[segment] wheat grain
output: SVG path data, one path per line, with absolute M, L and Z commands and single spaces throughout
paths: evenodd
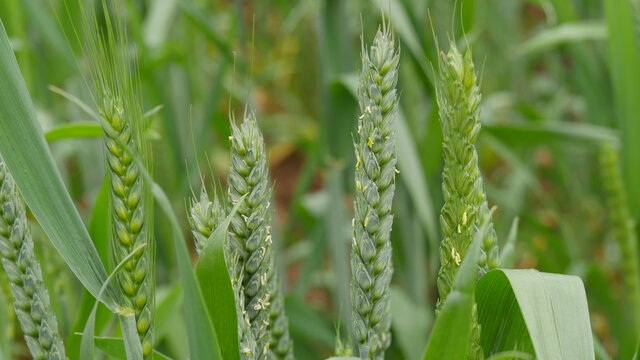
M 28 347 L 34 359 L 65 359 L 65 352 L 63 343 L 59 334 L 56 318 L 50 306 L 48 293 L 43 283 L 41 270 L 34 253 L 33 243 L 27 221 L 25 209 L 23 202 L 19 195 L 15 184 L 3 162 L 0 159 L 0 255 L 3 266 L 8 276 L 13 297 L 14 309 L 21 326 Z
M 373 43 L 368 52 L 362 47 L 362 66 L 358 96 L 361 113 L 358 123 L 357 138 L 354 145 L 357 161 L 355 168 L 356 191 L 354 204 L 353 237 L 351 256 L 352 279 L 351 288 L 353 310 L 354 335 L 360 347 L 361 354 L 368 351 L 368 355 L 378 359 L 384 358 L 384 353 L 391 343 L 389 300 L 389 284 L 392 274 L 390 234 L 393 220 L 391 209 L 395 187 L 396 165 L 394 124 L 398 104 L 397 85 L 399 55 L 395 47 L 393 36 L 386 27 L 377 31 Z

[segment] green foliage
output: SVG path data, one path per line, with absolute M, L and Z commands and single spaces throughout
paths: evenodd
M 59 333 L 57 321 L 50 304 L 49 295 L 42 281 L 42 273 L 34 252 L 34 246 L 27 220 L 25 208 L 16 186 L 3 161 L 0 158 L 0 259 L 9 279 L 12 293 L 15 312 L 19 321 L 32 357 L 36 359 L 58 360 L 65 359 L 65 349 Z
M 565 275 L 542 273 L 532 269 L 522 270 L 511 270 L 502 269 L 489 272 L 481 278 L 476 287 L 475 298 L 478 305 L 478 317 L 482 326 L 482 346 L 487 356 L 513 350 L 528 354 L 534 358 L 555 359 L 573 358 L 586 359 L 595 359 L 587 301 L 583 283 L 578 277 Z
M 362 45 L 362 65 L 358 95 L 361 113 L 358 123 L 357 138 L 354 142 L 356 157 L 354 215 L 353 224 L 353 239 L 351 253 L 351 266 L 352 270 L 351 291 L 353 310 L 353 334 L 359 345 L 360 356 L 368 355 L 381 360 L 391 343 L 391 325 L 389 284 L 393 273 L 390 234 L 393 221 L 392 202 L 395 189 L 396 166 L 395 137 L 395 128 L 398 100 L 396 86 L 397 82 L 399 57 L 391 31 L 386 27 L 378 30 L 369 51 Z

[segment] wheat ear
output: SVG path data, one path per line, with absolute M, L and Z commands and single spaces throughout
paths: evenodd
M 257 348 L 257 359 L 264 359 L 268 357 L 271 290 L 269 282 L 272 273 L 270 223 L 271 213 L 270 204 L 272 191 L 269 181 L 264 140 L 260 131 L 253 111 L 247 111 L 243 121 L 238 127 L 231 118 L 232 129 L 231 144 L 231 163 L 228 181 L 229 204 L 235 205 L 243 196 L 247 195 L 230 223 L 229 250 L 237 259 L 235 268 L 231 268 L 232 280 L 242 284 L 245 304 L 244 309 L 249 317 Z
M 440 248 L 441 267 L 438 274 L 437 285 L 440 297 L 437 306 L 439 310 L 450 291 L 457 271 L 473 238 L 474 232 L 489 218 L 489 227 L 482 244 L 482 251 L 478 271 L 480 276 L 489 269 L 498 266 L 499 258 L 496 237 L 482 184 L 482 179 L 478 165 L 475 143 L 481 127 L 478 108 L 481 97 L 470 52 L 466 52 L 463 57 L 453 43 L 447 55 L 442 52 L 439 62 L 439 71 L 440 77 L 437 83 L 437 100 L 443 136 L 444 167 L 442 175 L 443 183 L 444 205 L 441 211 L 440 221 L 443 237 Z M 477 309 L 474 303 L 473 318 L 474 325 L 469 358 L 474 359 L 483 359 L 483 353 L 480 345 L 480 327 L 477 321 Z
M 19 195 L 15 184 L 3 162 L 0 159 L 0 255 L 3 266 L 8 276 L 13 297 L 14 309 L 22 329 L 28 347 L 34 359 L 60 360 L 65 359 L 65 349 L 59 333 L 56 318 L 50 306 L 48 293 L 43 283 L 41 270 L 34 253 L 33 243 L 26 216 L 25 206 Z
M 624 187 L 617 150 L 609 143 L 604 143 L 601 148 L 599 156 L 601 170 L 602 182 L 606 197 L 606 204 L 616 239 L 620 247 L 622 255 L 622 274 L 627 300 L 630 306 L 636 332 L 640 330 L 640 270 L 637 245 L 638 239 L 634 222 L 629 212 L 626 200 L 627 196 Z
M 391 208 L 395 188 L 396 164 L 394 123 L 398 104 L 397 84 L 399 55 L 394 43 L 393 36 L 386 27 L 378 30 L 369 51 L 362 45 L 362 65 L 358 95 L 361 114 L 358 120 L 357 136 L 354 143 L 357 162 L 355 168 L 355 192 L 351 264 L 352 272 L 351 291 L 353 310 L 354 335 L 360 347 L 361 356 L 366 354 L 368 346 L 368 355 L 378 359 L 384 358 L 384 353 L 391 343 L 389 300 L 389 285 L 392 275 L 391 248 L 390 235 L 393 219 Z
M 270 334 L 269 357 L 272 360 L 293 360 L 293 343 L 290 337 L 288 319 L 284 310 L 284 300 L 280 284 L 277 278 L 274 264 L 272 264 L 273 269 L 270 281 L 272 294 L 271 299 L 269 330 Z
M 136 61 L 127 41 L 125 22 L 121 17 L 119 4 L 113 1 L 101 0 L 102 12 L 98 10 L 99 5 L 88 3 L 83 18 L 83 29 L 87 37 L 85 54 L 88 59 L 90 76 L 94 88 L 91 95 L 99 114 L 104 135 L 105 156 L 110 184 L 110 195 L 111 245 L 114 263 L 119 263 L 135 249 L 139 249 L 118 274 L 117 281 L 122 297 L 122 306 L 135 311 L 137 330 L 145 359 L 150 358 L 153 344 L 153 317 L 155 286 L 154 264 L 155 246 L 152 234 L 151 217 L 152 201 L 149 188 L 151 184 L 147 184 L 140 173 L 140 169 L 132 157 L 138 158 L 144 167 L 148 165 L 148 153 L 143 134 L 145 130 Z M 100 26 L 97 13 L 103 13 L 105 26 Z
M 220 223 L 224 220 L 227 215 L 227 211 L 224 205 L 219 201 L 217 196 L 214 191 L 213 200 L 212 202 L 203 185 L 199 199 L 192 199 L 189 214 L 189 220 L 194 238 L 197 252 L 200 254 L 206 242 Z M 242 278 L 236 280 L 232 278 L 232 283 L 236 305 L 236 311 L 238 326 L 238 331 L 239 349 L 242 360 L 250 360 L 255 359 L 256 351 L 256 345 L 248 316 L 244 308 L 244 296 L 242 292 Z M 230 269 L 237 269 L 239 257 L 235 254 L 231 254 L 227 246 L 225 249 L 225 258 Z

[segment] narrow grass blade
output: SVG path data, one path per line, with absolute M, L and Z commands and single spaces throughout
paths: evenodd
M 535 124 L 515 124 L 503 125 L 483 124 L 483 131 L 487 131 L 503 142 L 508 144 L 527 145 L 534 145 L 556 143 L 571 145 L 579 144 L 593 146 L 599 146 L 602 141 L 607 141 L 618 142 L 618 136 L 616 132 L 608 128 L 601 126 L 577 123 L 559 122 L 548 122 L 541 125 Z
M 45 139 L 49 142 L 59 141 L 60 140 L 74 138 L 101 138 L 103 135 L 102 130 L 99 124 L 94 122 L 75 122 L 73 123 L 69 123 L 58 125 L 50 129 L 45 132 Z
M 0 24 L 0 139 L 0 153 L 15 181 L 27 205 L 44 230 L 55 247 L 76 276 L 94 297 L 98 296 L 101 287 L 107 277 L 106 271 L 71 199 L 54 164 L 52 156 L 46 144 L 32 104 L 9 43 L 4 27 Z M 110 285 L 102 301 L 111 309 L 116 309 L 115 290 Z
M 625 0 L 605 0 L 603 4 L 608 30 L 608 39 L 610 54 L 610 67 L 617 118 L 620 130 L 623 154 L 623 169 L 626 187 L 629 195 L 629 204 L 633 217 L 636 218 L 640 209 L 640 188 L 636 185 L 640 183 L 640 164 L 637 160 L 637 155 L 640 151 L 640 122 L 638 118 L 640 111 L 640 101 L 637 100 L 640 93 L 640 50 L 637 42 L 631 1 Z
M 140 250 L 146 246 L 146 244 L 142 244 L 136 248 L 129 254 L 125 257 L 122 260 L 114 269 L 104 283 L 98 294 L 96 301 L 85 325 L 80 346 L 80 359 L 94 359 L 95 351 L 95 345 L 94 341 L 95 335 L 95 322 L 97 309 L 101 298 L 115 276 L 134 255 Z M 131 315 L 128 312 L 125 314 L 122 309 L 117 309 L 113 312 L 119 312 L 121 320 L 127 315 Z M 133 317 L 134 325 L 134 332 L 135 330 L 135 317 Z M 121 326 L 124 332 L 124 326 L 122 323 Z M 125 311 L 130 311 L 130 309 L 124 309 Z M 140 344 L 140 355 L 142 352 Z M 137 332 L 135 338 L 138 339 Z M 124 320 L 131 321 L 126 319 Z
M 502 249 L 500 256 L 500 260 L 502 267 L 507 268 L 512 268 L 514 264 L 515 258 L 515 243 L 517 238 L 519 219 L 517 216 L 513 220 L 506 242 Z
M 476 300 L 478 304 L 478 316 L 482 329 L 482 344 L 486 356 L 506 351 L 515 350 L 526 352 L 539 359 L 563 359 L 567 358 L 586 359 L 594 359 L 594 349 L 585 291 L 581 279 L 575 276 L 541 273 L 535 270 L 518 270 L 496 269 L 486 274 L 480 280 L 476 288 Z
M 124 343 L 122 338 L 108 337 L 96 337 L 95 340 L 96 347 L 102 351 L 109 356 L 116 359 L 125 360 L 126 358 L 126 353 Z M 153 360 L 172 360 L 171 358 L 153 349 Z
M 211 235 L 201 253 L 196 268 L 196 272 L 199 283 L 216 332 L 223 359 L 240 360 L 235 299 L 226 261 L 224 248 L 229 225 L 246 196 L 245 194 L 236 204 L 228 216 L 215 230 Z
M 524 56 L 545 51 L 562 44 L 570 42 L 574 42 L 590 40 L 605 40 L 607 37 L 607 30 L 605 24 L 599 21 L 577 21 L 575 22 L 562 24 L 548 29 L 543 30 L 518 46 L 515 51 L 515 56 Z
M 143 355 L 142 346 L 138 334 L 136 324 L 135 314 L 133 311 L 119 316 L 122 332 L 125 351 L 127 360 L 143 360 Z

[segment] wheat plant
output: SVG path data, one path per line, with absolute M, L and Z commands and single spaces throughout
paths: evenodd
M 195 242 L 196 251 L 200 254 L 213 232 L 227 215 L 226 207 L 220 202 L 214 190 L 212 202 L 203 184 L 199 198 L 192 198 L 189 213 L 189 221 Z M 256 352 L 256 344 L 251 328 L 251 324 L 244 306 L 244 295 L 242 289 L 242 278 L 237 279 L 232 279 L 232 284 L 235 298 L 238 329 L 239 350 L 242 360 L 250 360 L 255 358 Z M 233 271 L 238 268 L 239 256 L 235 253 L 231 253 L 227 247 L 225 254 L 225 258 L 229 267 Z
M 392 203 L 395 188 L 396 164 L 394 124 L 398 105 L 397 83 L 399 55 L 394 43 L 393 35 L 388 26 L 378 30 L 369 51 L 362 44 L 360 83 L 358 91 L 358 98 L 361 114 L 358 120 L 358 129 L 354 144 L 357 162 L 355 168 L 355 191 L 351 266 L 352 270 L 351 291 L 353 310 L 353 333 L 360 347 L 360 356 L 372 356 L 377 359 L 382 359 L 391 342 L 391 320 L 389 306 L 389 285 L 393 271 L 392 267 L 390 234 L 393 220 Z
M 622 261 L 622 279 L 634 326 L 636 331 L 640 331 L 640 270 L 637 245 L 638 239 L 635 223 L 628 210 L 627 197 L 622 178 L 617 150 L 610 142 L 604 142 L 601 147 L 599 154 L 601 178 L 606 197 L 606 204 L 615 237 L 621 249 Z
M 26 216 L 25 206 L 19 194 L 18 190 L 2 160 L 0 160 L 0 257 L 4 268 L 9 278 L 15 313 L 21 326 L 28 347 L 34 359 L 60 360 L 65 359 L 65 349 L 59 333 L 56 318 L 50 306 L 49 295 L 43 283 L 41 269 L 37 261 L 34 251 L 34 246 Z
M 477 229 L 491 217 L 484 192 L 478 162 L 477 153 L 474 144 L 481 129 L 478 106 L 481 98 L 473 62 L 469 50 L 463 56 L 453 44 L 447 54 L 442 53 L 439 62 L 439 78 L 437 84 L 437 100 L 443 136 L 444 169 L 442 173 L 444 202 L 441 212 L 440 221 L 443 237 L 440 247 L 440 256 L 441 266 L 438 274 L 437 285 L 439 293 L 438 308 L 439 310 L 452 287 L 455 276 Z M 482 242 L 482 251 L 478 271 L 480 276 L 489 269 L 497 267 L 499 257 L 495 232 L 490 221 L 488 231 Z M 480 344 L 480 326 L 477 321 L 477 310 L 474 305 L 473 315 L 474 319 L 470 359 L 483 359 L 483 354 Z
M 229 203 L 235 205 L 243 196 L 247 196 L 230 223 L 229 250 L 237 259 L 237 264 L 232 271 L 232 281 L 241 283 L 244 296 L 245 310 L 248 315 L 257 346 L 257 359 L 264 359 L 279 354 L 268 349 L 274 329 L 271 323 L 273 294 L 281 296 L 281 292 L 275 292 L 273 286 L 278 283 L 273 265 L 272 240 L 270 232 L 271 216 L 271 198 L 272 190 L 269 180 L 265 144 L 253 111 L 246 111 L 243 121 L 238 127 L 231 118 L 232 129 L 231 144 L 231 163 L 228 180 L 228 189 Z M 288 325 L 284 328 L 276 328 L 274 339 L 283 338 L 285 330 L 288 339 Z M 276 299 L 276 319 L 284 315 L 284 311 L 280 306 L 282 299 Z M 281 326 L 283 321 L 275 322 Z
M 145 244 L 124 267 L 117 277 L 122 297 L 122 306 L 135 311 L 136 325 L 145 359 L 150 357 L 153 343 L 153 316 L 155 287 L 154 264 L 154 245 L 150 223 L 150 201 L 149 186 L 142 177 L 137 163 L 133 159 L 134 155 L 146 165 L 147 150 L 143 135 L 144 121 L 135 62 L 131 64 L 133 57 L 127 42 L 126 29 L 118 5 L 110 6 L 103 1 L 106 31 L 99 26 L 95 9 L 90 9 L 89 14 L 84 17 L 84 30 L 88 37 L 85 52 L 89 63 L 90 79 L 94 86 L 92 96 L 100 118 L 104 137 L 104 149 L 110 186 L 111 228 L 110 234 L 114 262 L 119 263 L 137 248 Z

